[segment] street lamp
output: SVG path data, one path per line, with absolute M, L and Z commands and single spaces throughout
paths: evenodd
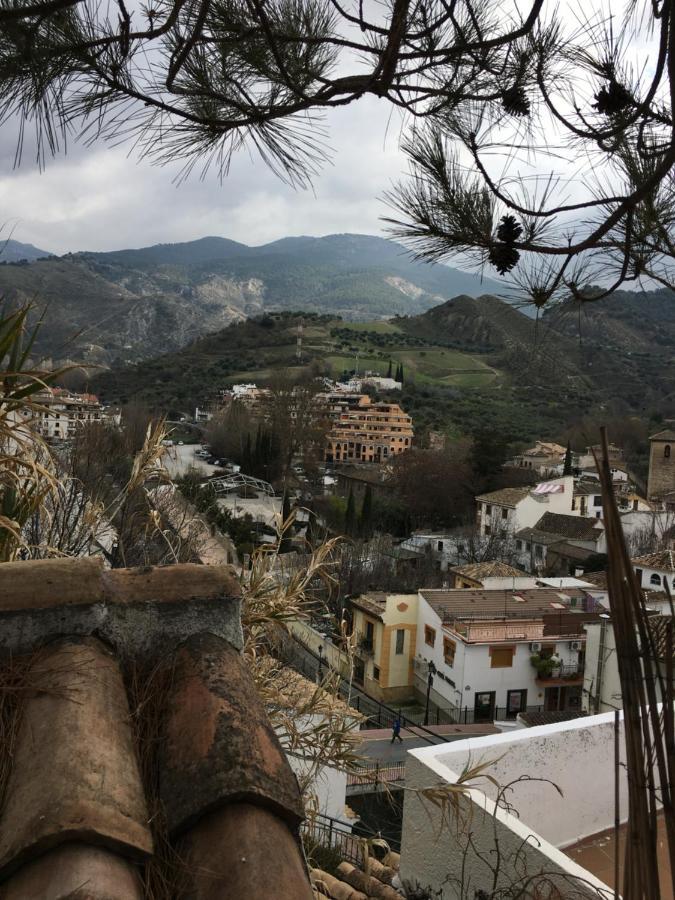
M 428 725 L 429 712 L 430 698 L 430 693 L 433 682 L 433 677 L 437 671 L 434 663 L 431 660 L 428 665 L 428 673 L 427 686 L 426 703 L 424 725 Z

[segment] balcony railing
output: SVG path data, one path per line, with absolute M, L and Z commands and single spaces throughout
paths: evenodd
M 560 679 L 578 679 L 583 677 L 584 673 L 584 666 L 577 664 L 562 664 L 552 669 L 550 672 L 538 672 L 536 678 L 540 681 L 544 681 Z

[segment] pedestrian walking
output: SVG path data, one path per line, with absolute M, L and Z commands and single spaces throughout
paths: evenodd
M 400 717 L 397 717 L 393 724 L 393 731 L 391 741 L 392 745 L 397 738 L 401 743 L 403 742 L 400 734 L 401 728 L 401 722 Z

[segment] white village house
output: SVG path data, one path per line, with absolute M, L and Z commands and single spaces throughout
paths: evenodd
M 550 512 L 575 515 L 573 507 L 574 481 L 573 476 L 565 476 L 531 486 L 523 486 L 503 488 L 476 497 L 477 515 L 477 522 L 481 536 L 497 533 L 512 534 L 521 528 L 534 526 L 545 512 Z
M 415 668 L 418 692 L 426 688 L 429 672 L 432 676 L 432 701 L 443 709 L 455 708 L 467 721 L 486 721 L 496 718 L 514 718 L 530 706 L 553 710 L 580 709 L 583 675 L 584 623 L 598 618 L 594 603 L 585 590 L 577 588 L 562 590 L 540 588 L 519 590 L 419 590 Z

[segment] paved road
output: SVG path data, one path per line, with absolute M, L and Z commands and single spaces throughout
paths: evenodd
M 391 743 L 391 730 L 377 729 L 370 731 L 364 731 L 359 734 L 362 740 L 358 747 L 358 752 L 371 759 L 379 761 L 386 765 L 405 762 L 406 753 L 410 750 L 431 746 L 430 741 L 416 735 L 407 729 L 402 729 L 401 734 L 402 742 L 397 741 Z M 467 726 L 429 726 L 429 730 L 435 733 L 439 744 L 462 740 L 468 737 L 474 737 L 487 734 L 499 733 L 499 729 L 491 725 Z
M 402 732 L 403 743 L 397 741 L 392 745 L 389 738 L 374 740 L 367 740 L 360 743 L 357 748 L 357 752 L 375 761 L 379 761 L 384 765 L 389 765 L 404 762 L 407 751 L 423 747 L 430 747 L 429 741 Z

